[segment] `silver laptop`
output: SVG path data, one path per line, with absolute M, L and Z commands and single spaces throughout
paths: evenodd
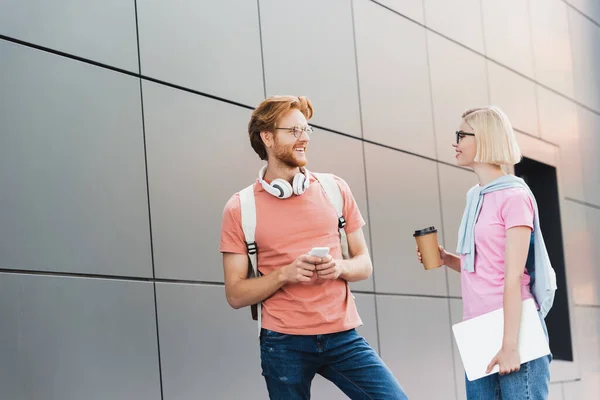
M 453 325 L 452 329 L 468 380 L 472 381 L 498 372 L 499 368 L 497 364 L 489 374 L 485 374 L 487 367 L 502 346 L 504 323 L 503 309 L 500 309 Z M 550 354 L 549 346 L 533 299 L 528 299 L 522 302 L 522 311 L 518 342 L 521 364 Z

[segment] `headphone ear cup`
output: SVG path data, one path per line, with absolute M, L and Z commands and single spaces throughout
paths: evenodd
M 294 191 L 293 191 L 292 187 L 286 180 L 280 179 L 276 179 L 271 182 L 270 186 L 274 189 L 279 191 L 279 195 L 275 196 L 282 199 L 285 199 L 291 197 Z
M 293 188 L 294 192 L 296 195 L 300 195 L 304 193 L 307 187 L 306 182 L 307 181 L 306 177 L 303 173 L 299 173 L 295 175 L 293 182 Z

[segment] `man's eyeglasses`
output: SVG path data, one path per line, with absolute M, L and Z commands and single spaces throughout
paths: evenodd
M 466 136 L 475 136 L 475 134 L 462 131 L 456 131 L 456 144 L 459 144 L 460 140 Z
M 291 131 L 293 135 L 296 139 L 299 139 L 302 135 L 303 132 L 306 132 L 307 136 L 311 135 L 313 131 L 312 127 L 308 126 L 304 128 L 299 127 L 285 128 L 274 128 L 277 130 L 284 130 Z

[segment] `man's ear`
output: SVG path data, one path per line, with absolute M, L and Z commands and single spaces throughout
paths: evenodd
M 261 139 L 262 139 L 265 146 L 265 147 L 270 148 L 273 146 L 274 142 L 274 136 L 273 132 L 267 131 L 261 131 L 260 133 Z

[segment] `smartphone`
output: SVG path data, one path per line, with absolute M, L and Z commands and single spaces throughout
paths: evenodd
M 322 258 L 328 255 L 330 250 L 328 247 L 316 247 L 312 248 L 309 254 L 309 255 Z

